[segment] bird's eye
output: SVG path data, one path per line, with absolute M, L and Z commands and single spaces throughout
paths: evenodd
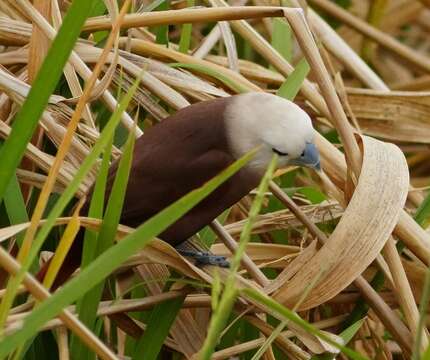
M 305 151 L 303 151 L 300 156 L 303 157 L 305 156 Z
M 274 148 L 272 148 L 272 151 L 280 156 L 288 156 L 288 153 L 285 153 L 278 150 Z

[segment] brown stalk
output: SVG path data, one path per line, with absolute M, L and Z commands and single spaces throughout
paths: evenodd
M 394 231 L 394 234 L 403 241 L 408 248 L 425 264 L 430 267 L 430 247 L 429 236 L 427 232 L 416 223 L 414 219 L 405 212 L 402 212 L 398 223 Z
M 310 355 L 293 342 L 286 336 L 282 333 L 276 337 L 275 342 L 284 352 L 296 359 L 301 359 L 306 360 L 310 359 Z M 254 326 L 257 327 L 267 338 L 274 330 L 274 328 L 257 316 L 246 316 L 245 319 Z
M 0 44 L 5 45 L 22 46 L 27 44 L 31 35 L 31 25 L 24 22 L 20 21 L 13 20 L 5 17 L 0 17 Z
M 174 61 L 190 64 L 201 65 L 212 69 L 229 77 L 242 87 L 254 91 L 261 91 L 259 88 L 240 74 L 216 64 L 211 63 L 207 61 L 198 59 L 193 57 L 165 47 L 145 40 L 135 39 L 129 40 L 125 38 L 120 38 L 120 45 L 123 46 L 128 42 L 131 49 L 135 52 L 143 55 L 147 55 L 173 59 Z
M 69 346 L 68 341 L 68 337 L 67 328 L 63 327 L 60 327 L 57 331 L 58 342 L 58 346 L 59 360 L 69 360 L 70 358 Z
M 264 287 L 269 286 L 270 282 L 260 269 L 256 265 L 246 253 L 244 253 L 242 259 L 242 264 L 249 273 L 260 286 Z M 210 225 L 211 228 L 215 233 L 222 241 L 230 251 L 234 254 L 237 249 L 238 245 L 236 241 L 232 237 L 218 221 L 214 220 Z
M 393 237 L 390 237 L 385 246 L 383 252 L 393 278 L 394 284 L 395 285 L 394 290 L 398 297 L 398 301 L 405 315 L 406 320 L 414 338 L 416 338 L 420 315 L 412 292 L 411 287 L 401 260 L 400 254 L 398 252 Z M 424 328 L 423 330 L 421 340 L 421 351 L 424 352 L 428 346 L 428 334 Z
M 232 28 L 249 42 L 252 47 L 285 76 L 288 76 L 294 68 L 280 56 L 261 35 L 257 32 L 244 20 L 232 21 Z M 430 242 L 430 237 L 424 231 L 410 216 L 403 211 L 395 230 L 396 235 L 402 239 L 408 247 L 415 249 L 414 253 L 421 258 L 430 251 L 424 245 Z M 331 144 L 321 136 L 317 136 L 318 144 L 322 153 L 324 158 L 331 159 L 325 163 L 325 168 L 330 170 L 328 172 L 337 185 L 343 184 L 344 179 L 342 175 L 346 172 L 342 154 Z M 319 94 L 306 79 L 302 85 L 301 92 L 325 117 L 330 118 L 330 114 L 326 105 Z M 211 0 L 216 2 L 217 6 L 229 6 L 222 0 Z M 428 256 L 426 256 L 427 261 L 430 261 Z
M 71 144 L 82 113 L 88 100 L 91 95 L 91 91 L 96 83 L 97 79 L 103 68 L 106 59 L 120 29 L 121 22 L 128 8 L 129 0 L 124 3 L 117 21 L 113 24 L 111 32 L 99 61 L 96 65 L 92 74 L 85 86 L 83 93 L 79 100 L 74 113 L 67 127 L 66 133 L 58 149 L 57 155 L 51 168 L 38 200 L 32 217 L 30 226 L 27 231 L 21 248 L 18 255 L 18 261 L 22 262 L 27 255 L 29 251 L 39 223 L 41 219 L 50 194 L 55 184 L 57 175 L 61 167 L 63 161 Z
M 401 345 L 406 349 L 408 353 L 411 353 L 412 336 L 407 328 L 379 295 L 361 275 L 354 281 L 354 285 L 359 289 L 362 295 L 366 300 L 387 328 Z M 279 186 L 272 182 L 269 187 L 273 194 L 288 208 L 293 212 L 296 216 L 309 230 L 318 240 L 321 244 L 325 244 L 328 240 L 327 236 L 311 221 L 308 218 L 301 210 L 282 190 Z
M 378 295 L 375 293 L 373 295 L 375 295 L 376 294 L 376 298 L 378 298 Z M 384 311 L 380 311 L 381 314 L 384 314 Z M 372 296 L 370 295 L 367 297 L 372 298 Z M 373 297 L 374 300 L 374 296 Z
M 331 119 L 342 140 L 345 148 L 347 162 L 350 162 L 351 167 L 357 178 L 359 176 L 361 165 L 361 153 L 351 127 L 344 112 L 338 97 L 334 86 L 325 67 L 324 63 L 313 39 L 310 31 L 303 17 L 303 12 L 298 11 L 285 11 L 284 15 L 292 27 L 307 60 L 313 70 L 314 75 L 320 88 L 322 94 L 331 114 Z
M 177 298 L 185 295 L 187 291 L 168 291 L 168 292 L 157 294 L 159 295 L 148 296 L 142 299 L 124 300 L 114 300 L 100 301 L 98 309 L 97 316 L 101 317 L 124 313 L 128 312 L 149 310 L 161 302 Z M 211 307 L 211 300 L 209 295 L 203 294 L 205 295 L 193 295 L 189 296 L 185 299 L 183 307 L 188 308 Z M 8 326 L 6 329 L 6 333 L 11 332 L 13 328 L 14 328 L 29 315 L 29 312 L 20 312 L 20 313 L 9 315 L 7 320 Z M 61 319 L 52 319 L 46 323 L 42 329 L 43 330 L 53 329 L 64 325 Z M 76 310 L 74 305 L 64 309 L 75 315 Z
M 415 51 L 411 48 L 404 45 L 396 39 L 380 30 L 379 30 L 343 9 L 327 0 L 309 0 L 310 3 L 323 10 L 329 14 L 340 20 L 379 44 L 380 45 L 392 51 L 410 62 L 426 72 L 430 72 L 430 60 L 426 57 Z
M 280 7 L 231 7 L 228 9 L 185 9 L 179 10 L 157 11 L 135 14 L 126 15 L 121 26 L 122 29 L 137 27 L 153 26 L 169 24 L 180 24 L 202 22 L 213 22 L 225 20 L 232 20 L 268 17 L 279 17 L 283 15 L 283 9 Z M 110 29 L 111 25 L 111 19 L 107 15 L 88 19 L 83 27 L 83 31 L 97 31 Z
M 31 84 L 35 79 L 37 73 L 44 60 L 50 45 L 50 41 L 38 27 L 34 27 L 34 30 L 31 35 L 28 53 L 29 53 L 28 70 L 28 82 Z M 45 18 L 50 19 L 50 10 L 51 6 L 50 3 L 42 0 L 34 0 L 34 6 Z M 44 130 L 39 126 L 31 138 L 31 143 L 37 146 L 43 138 Z M 25 157 L 21 162 L 21 168 L 35 171 L 35 164 Z M 33 187 L 31 186 L 23 186 L 22 190 L 25 198 L 29 199 L 31 195 Z
M 359 149 L 351 127 L 347 125 L 347 120 L 340 103 L 335 93 L 333 85 L 330 79 L 319 54 L 312 45 L 312 39 L 309 31 L 303 31 L 305 26 L 299 22 L 304 20 L 292 13 L 286 13 L 285 15 L 293 28 L 308 61 L 314 70 L 314 74 L 321 89 L 324 97 L 333 115 L 333 119 L 336 121 L 335 126 L 341 136 L 345 146 L 347 157 L 351 162 L 352 168 L 356 176 L 360 173 L 361 153 Z M 410 289 L 408 285 L 409 293 L 407 290 L 401 291 L 401 302 L 407 310 L 407 316 L 410 323 L 415 329 L 418 322 L 418 312 Z M 399 270 L 396 274 L 395 280 L 404 280 L 408 284 L 405 273 Z M 396 257 L 390 261 L 397 259 L 400 263 L 400 259 L 394 247 Z M 387 244 L 390 249 L 395 245 Z M 390 318 L 398 320 L 396 316 Z M 314 229 L 315 235 L 317 235 L 316 229 Z M 401 322 L 397 321 L 397 327 Z M 320 2 L 326 0 L 317 0 Z M 320 236 L 322 232 L 318 232 Z M 403 266 L 399 267 L 403 270 Z M 410 304 L 413 300 L 413 305 Z M 427 339 L 424 334 L 425 340 Z
M 37 12 L 33 11 L 32 5 L 26 0 L 16 0 L 23 8 L 31 18 L 33 22 L 37 24 L 51 40 L 57 35 L 55 30 L 46 20 L 46 19 Z M 85 81 L 89 81 L 92 75 L 92 71 L 88 67 L 76 53 L 75 51 L 72 51 L 69 61 L 75 68 L 79 74 Z M 134 122 L 126 111 L 124 112 L 121 117 L 123 123 L 126 128 L 131 131 L 135 131 L 137 135 L 141 135 L 142 131 L 134 126 Z M 102 98 L 109 110 L 113 111 L 117 106 L 117 102 L 110 92 L 106 91 L 103 91 Z M 102 82 L 96 79 L 96 85 L 98 86 Z
M 50 41 L 40 28 L 36 26 L 33 26 L 33 31 L 31 35 L 29 53 L 28 74 L 30 83 L 34 81 L 36 75 L 45 57 L 50 45 Z M 51 2 L 42 0 L 34 0 L 33 5 L 45 18 L 49 19 L 51 10 Z
M 82 95 L 82 88 L 78 77 L 75 69 L 70 63 L 66 63 L 64 70 L 64 74 L 69 86 L 71 93 L 73 97 L 78 98 Z M 52 20 L 54 28 L 58 31 L 61 25 L 62 20 L 61 13 L 59 6 L 57 1 L 52 1 Z M 82 114 L 83 118 L 90 127 L 95 128 L 94 120 L 91 111 L 89 104 L 86 104 Z
M 91 349 L 99 356 L 103 359 L 110 360 L 116 360 L 118 359 L 114 353 L 97 337 L 74 316 L 70 312 L 69 310 L 62 310 L 58 316 L 68 328 L 72 331 Z M 37 300 L 42 301 L 48 299 L 51 295 L 33 276 L 28 273 L 26 273 L 23 281 L 24 285 L 28 290 Z M 21 267 L 19 263 L 12 257 L 0 246 L 0 262 L 5 270 L 12 275 L 16 275 L 20 271 Z
M 212 360 L 218 360 L 229 359 L 232 357 L 254 349 L 256 349 L 263 345 L 265 338 L 262 337 L 257 339 L 245 342 L 214 352 L 211 357 Z
M 311 25 L 312 29 L 327 50 L 337 58 L 346 68 L 366 85 L 370 88 L 384 90 L 390 90 L 383 81 L 358 55 L 333 28 L 330 27 L 316 12 L 309 8 L 308 14 L 308 18 Z
M 423 75 L 421 76 L 404 82 L 392 84 L 391 88 L 395 90 L 412 91 L 420 91 L 429 90 L 430 88 L 430 75 Z
M 294 69 L 294 67 L 285 60 L 279 53 L 274 50 L 267 40 L 258 33 L 249 23 L 244 20 L 231 21 L 231 27 L 247 41 L 248 41 L 255 51 L 268 60 L 270 64 L 276 68 L 280 73 L 286 77 L 291 74 Z M 326 117 L 330 119 L 330 113 L 324 101 L 321 96 L 307 79 L 305 79 L 301 87 L 301 93 L 316 107 L 318 111 Z M 223 0 L 206 0 L 213 6 L 232 8 Z M 287 9 L 286 11 L 291 10 L 292 9 Z

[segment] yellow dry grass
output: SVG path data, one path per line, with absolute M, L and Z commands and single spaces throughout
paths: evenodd
M 325 193 L 326 200 L 320 204 L 309 204 L 303 196 L 290 199 L 278 185 L 271 183 L 270 191 L 287 209 L 259 214 L 252 231 L 262 242 L 249 244 L 237 282 L 238 288 L 251 287 L 291 308 L 297 305 L 300 315 L 338 339 L 342 321 L 354 307 L 359 294 L 372 309 L 350 346 L 370 358 L 380 351 L 385 360 L 400 352 L 406 359 L 411 356 L 419 325 L 418 307 L 423 288 L 426 269 L 430 264 L 430 234 L 413 220 L 412 215 L 427 194 L 413 185 L 428 186 L 430 179 L 430 54 L 430 7 L 425 1 L 392 0 L 384 7 L 385 14 L 373 25 L 368 23 L 363 4 L 371 1 L 352 1 L 350 12 L 326 0 L 310 0 L 304 10 L 292 7 L 281 7 L 278 1 L 256 0 L 246 6 L 232 7 L 222 0 L 207 0 L 202 8 L 184 9 L 181 1 L 171 5 L 178 8 L 161 12 L 138 12 L 146 1 L 133 1 L 133 10 L 123 18 L 114 1 L 107 2 L 110 14 L 89 19 L 64 71 L 65 83 L 71 95 L 53 94 L 39 124 L 40 137 L 54 144 L 54 153 L 45 149 L 37 139 L 27 146 L 26 160 L 16 174 L 29 201 L 32 187 L 43 189 L 31 223 L 6 226 L 0 229 L 0 242 L 11 245 L 17 234 L 26 230 L 28 248 L 37 229 L 43 223 L 42 214 L 51 192 L 62 192 L 100 134 L 95 119 L 94 106 L 98 100 L 111 111 L 117 107 L 116 93 L 119 85 L 126 92 L 142 68 L 146 68 L 132 106 L 145 109 L 147 126 L 168 116 L 167 108 L 174 111 L 196 102 L 232 94 L 236 91 L 275 91 L 292 72 L 297 59 L 305 57 L 313 70 L 302 85 L 299 98 L 312 115 L 319 132 L 317 143 L 321 153 L 323 173 L 318 176 L 303 172 L 296 177 L 297 185 L 311 187 Z M 161 240 L 155 240 L 140 253 L 133 256 L 113 275 L 119 294 L 125 297 L 135 276 L 146 283 L 147 297 L 140 299 L 123 299 L 100 302 L 98 316 L 107 319 L 109 315 L 149 309 L 164 300 L 187 294 L 186 300 L 164 343 L 187 358 L 195 358 L 203 343 L 211 310 L 211 299 L 200 289 L 183 289 L 180 284 L 163 294 L 164 285 L 172 271 L 205 285 L 214 283 L 214 269 L 199 269 Z M 55 36 L 65 10 L 65 2 L 53 0 L 48 7 L 43 1 L 16 0 L 0 2 L 0 137 L 7 138 L 15 115 L 26 96 L 49 43 Z M 109 345 L 87 330 L 77 319 L 73 306 L 45 325 L 45 329 L 57 329 L 60 359 L 69 359 L 68 339 L 71 330 L 102 358 L 115 359 L 124 355 L 124 333 Z M 230 346 L 214 353 L 213 359 L 225 359 L 262 346 L 273 329 L 261 314 L 268 314 L 268 309 L 243 296 L 236 304 L 234 316 L 241 316 L 260 331 L 259 338 Z M 274 342 L 283 353 L 295 359 L 310 359 L 312 354 L 333 351 L 325 342 L 289 323 L 289 330 L 281 332 Z M 234 207 L 225 224 L 214 222 L 211 226 L 218 238 L 212 249 L 215 254 L 230 255 L 247 216 L 251 195 Z M 192 51 L 181 53 L 174 38 L 168 47 L 156 43 L 148 27 L 194 23 L 196 32 Z M 292 65 L 270 45 L 272 17 L 283 17 L 290 24 L 298 46 Z M 56 225 L 70 225 L 74 238 L 77 225 L 98 230 L 100 221 L 74 215 L 57 219 Z M 17 329 L 34 304 L 30 299 L 28 305 L 14 308 L 7 319 L 5 334 Z M 233 31 L 260 57 L 258 61 L 237 58 L 232 40 Z M 51 295 L 28 273 L 22 285 L 36 299 L 40 301 Z M 214 76 L 168 66 L 173 62 L 203 67 L 229 80 L 227 85 Z M 9 274 L 16 274 L 20 264 L 5 250 L 0 248 L 0 263 Z M 387 279 L 381 293 L 373 290 L 368 281 L 377 270 L 382 270 Z M 204 37 L 202 24 L 228 20 L 229 26 Z M 113 29 L 103 52 L 94 41 L 94 32 Z M 121 117 L 124 128 L 142 135 L 128 112 Z M 289 245 L 273 243 L 273 231 L 291 235 Z M 76 195 L 81 198 L 98 173 L 95 167 Z M 341 23 L 335 32 L 322 13 L 331 15 Z M 426 326 L 421 333 L 421 351 L 430 343 Z M 365 46 L 373 46 L 366 63 L 358 54 Z M 134 230 L 120 225 L 117 235 L 118 240 Z M 334 129 L 341 143 L 329 142 L 326 137 Z M 401 240 L 406 249 L 399 255 L 395 246 Z M 226 42 L 227 50 L 208 52 Z M 136 320 L 135 325 L 141 334 L 146 325 Z M 261 269 L 270 269 L 276 274 L 270 279 Z M 385 329 L 392 335 L 390 342 L 382 339 Z M 113 323 L 106 320 L 104 330 L 107 335 Z M 274 358 L 271 345 L 263 357 Z M 29 249 L 24 248 L 17 259 L 24 257 Z M 303 1 L 289 1 L 294 6 L 301 6 Z M 222 280 L 227 276 L 225 271 L 219 271 Z M 82 89 L 80 78 L 87 84 Z M 121 27 L 123 33 L 114 38 Z M 335 83 L 338 76 L 344 81 Z M 314 224 L 322 224 L 323 231 Z

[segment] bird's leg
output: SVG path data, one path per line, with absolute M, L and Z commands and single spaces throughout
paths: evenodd
M 209 252 L 194 250 L 185 249 L 180 245 L 175 248 L 181 255 L 187 257 L 192 258 L 195 262 L 197 266 L 208 265 L 212 265 L 221 267 L 226 268 L 230 266 L 229 261 L 223 256 L 214 255 Z

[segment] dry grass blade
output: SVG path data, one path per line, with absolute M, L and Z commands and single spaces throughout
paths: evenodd
M 408 330 L 379 295 L 372 288 L 366 280 L 360 275 L 353 283 L 360 291 L 363 296 L 375 312 L 382 320 L 384 324 L 393 334 L 407 353 L 412 353 L 411 344 L 412 337 Z M 308 218 L 292 200 L 282 192 L 276 184 L 271 184 L 271 189 L 275 196 L 279 198 L 297 217 L 323 245 L 329 241 L 324 233 L 308 219 Z M 272 285 L 276 283 L 282 285 L 292 277 L 306 263 L 315 255 L 315 247 L 309 246 L 299 257 L 298 256 L 289 268 L 285 269 L 279 276 L 279 281 L 275 281 Z M 273 287 L 266 289 L 269 293 L 277 289 Z
M 45 57 L 49 47 L 49 40 L 43 33 L 40 29 L 36 27 L 31 35 L 29 53 L 29 60 L 30 58 L 28 69 L 30 83 L 34 79 L 44 58 Z M 51 2 L 47 2 L 42 0 L 37 0 L 33 2 L 36 10 L 40 13 L 46 17 L 44 18 L 49 18 L 51 10 Z
M 310 0 L 310 3 L 326 11 L 331 15 L 339 19 L 363 34 L 375 41 L 382 46 L 386 47 L 397 54 L 409 61 L 416 66 L 425 71 L 430 71 L 430 60 L 426 57 L 406 46 L 391 36 L 387 35 L 381 31 L 369 25 L 365 22 L 349 13 L 338 6 L 329 2 L 328 0 Z
M 60 268 L 63 263 L 66 256 L 79 230 L 80 226 L 80 222 L 78 216 L 80 211 L 83 204 L 82 198 L 78 205 L 75 209 L 73 215 L 71 219 L 68 223 L 63 235 L 59 243 L 56 251 L 52 258 L 46 274 L 43 280 L 43 285 L 48 289 L 50 289 Z
M 232 306 L 235 312 L 219 340 L 213 359 L 248 356 L 267 360 L 320 358 L 314 354 L 335 351 L 321 339 L 338 333 L 355 351 L 370 358 L 410 357 L 419 333 L 422 353 L 428 344 L 428 333 L 417 310 L 424 284 L 426 266 L 430 266 L 430 233 L 409 216 L 424 205 L 430 179 L 429 150 L 430 81 L 426 73 L 430 68 L 430 12 L 423 1 L 394 0 L 386 4 L 382 18 L 369 21 L 377 5 L 385 2 L 353 1 L 343 8 L 327 0 L 310 0 L 311 9 L 301 1 L 252 0 L 253 6 L 241 0 L 231 7 L 223 0 L 207 0 L 191 3 L 156 1 L 147 6 L 138 0 L 128 14 L 118 15 L 117 0 L 105 0 L 93 9 L 95 17 L 88 19 L 64 70 L 64 76 L 39 121 L 42 136 L 27 145 L 26 158 L 31 161 L 14 169 L 25 201 L 21 206 L 33 222 L 21 223 L 10 204 L 0 232 L 1 247 L 12 249 L 16 236 L 34 233 L 46 222 L 40 215 L 48 200 L 54 202 L 56 193 L 64 192 L 103 131 L 106 115 L 118 106 L 114 94 L 129 93 L 137 77 L 142 78 L 115 134 L 112 159 L 118 159 L 128 129 L 138 135 L 190 104 L 249 91 L 277 93 L 297 65 L 305 60 L 312 68 L 296 100 L 312 117 L 323 170 L 320 174 L 293 167 L 279 170 L 264 197 L 262 212 L 248 230 L 252 237 L 232 282 L 239 295 Z M 223 268 L 217 274 L 212 267 L 198 267 L 161 240 L 156 239 L 112 270 L 103 300 L 94 306 L 101 329 L 95 337 L 76 320 L 76 307 L 70 301 L 58 318 L 51 318 L 40 330 L 53 332 L 59 359 L 72 358 L 69 336 L 79 335 L 100 358 L 127 358 L 135 354 L 133 339 L 154 325 L 141 312 L 154 309 L 164 301 L 186 297 L 167 336 L 167 327 L 157 343 L 185 358 L 197 359 L 220 293 L 229 276 Z M 71 2 L 57 1 L 0 1 L 0 138 L 9 138 L 17 110 L 23 104 L 47 47 L 57 34 Z M 249 220 L 249 205 L 256 194 L 254 190 L 198 236 L 217 254 L 233 259 L 239 235 Z M 79 227 L 99 231 L 102 220 L 80 217 L 76 206 L 71 217 L 65 210 L 55 221 L 55 228 L 39 256 L 44 263 L 54 251 L 50 274 L 44 281 L 49 287 L 58 269 L 56 258 L 66 255 L 62 240 L 55 250 L 50 247 L 62 238 L 71 240 Z M 32 319 L 37 311 L 34 304 L 50 296 L 27 272 L 18 291 L 31 299 L 10 309 L 3 331 L 11 339 L 26 319 Z M 291 330 L 281 331 L 288 317 L 272 302 L 273 298 L 289 306 L 297 305 L 299 318 L 331 332 L 321 335 L 291 324 Z M 292 54 L 277 45 L 276 21 L 287 20 L 293 31 Z M 345 336 L 346 324 L 361 304 L 369 307 L 354 318 L 368 317 L 355 323 L 354 335 Z M 82 198 L 97 175 L 96 165 L 77 190 L 77 203 Z M 11 275 L 20 269 L 13 258 L 0 248 L 0 257 Z M 27 193 L 27 184 L 42 189 L 38 207 L 34 208 L 35 195 Z M 116 242 L 133 233 L 133 228 L 118 226 Z M 130 114 L 137 108 L 141 109 L 136 130 Z M 379 287 L 376 272 L 385 274 L 385 282 Z M 407 247 L 399 254 L 396 249 L 395 240 Z M 10 298 L 10 292 L 0 289 L 0 299 Z M 33 342 L 31 350 L 42 357 Z M 70 279 L 84 272 L 81 268 Z M 332 19 L 342 22 L 334 27 Z M 0 273 L 0 284 L 6 275 Z
M 382 80 L 351 48 L 322 18 L 311 9 L 308 11 L 308 18 L 312 28 L 324 45 L 335 57 L 341 61 L 343 65 L 365 84 L 369 86 L 370 88 L 378 90 L 388 90 L 387 85 Z
M 212 63 L 210 63 L 204 60 L 200 60 L 193 57 L 164 47 L 144 40 L 132 39 L 129 44 L 132 50 L 139 54 L 143 55 L 152 54 L 152 56 L 163 57 L 167 57 L 177 62 L 187 64 L 195 65 L 209 68 L 218 73 L 224 74 L 230 79 L 244 88 L 256 91 L 260 89 L 245 78 L 231 70 Z M 122 39 L 121 44 L 125 45 L 127 39 Z
M 362 169 L 355 192 L 339 223 L 327 242 L 307 266 L 296 274 L 277 294 L 277 299 L 284 303 L 292 304 L 303 291 L 303 286 L 317 274 L 322 265 L 327 263 L 327 259 L 333 259 L 326 276 L 322 282 L 316 286 L 304 303 L 302 308 L 310 308 L 322 303 L 339 292 L 342 289 L 336 289 L 338 283 L 342 287 L 351 283 L 375 258 L 389 237 L 397 221 L 407 195 L 408 173 L 405 161 L 401 152 L 396 147 L 372 140 L 368 138 L 363 138 L 364 155 Z M 384 169 L 380 167 L 379 163 L 385 163 Z M 381 191 L 384 187 L 388 192 Z M 379 221 L 382 217 L 386 221 Z M 360 209 L 363 205 L 367 208 Z M 339 267 L 344 270 L 339 272 Z M 396 183 L 392 182 L 396 178 Z M 368 193 L 369 189 L 373 193 Z M 360 218 L 358 214 L 362 214 Z
M 82 112 L 96 82 L 97 78 L 101 71 L 105 60 L 116 37 L 119 31 L 122 19 L 128 8 L 129 2 L 125 2 L 117 21 L 114 25 L 113 30 L 110 35 L 103 53 L 93 72 L 91 77 L 85 87 L 83 94 L 78 103 L 61 144 L 59 148 L 53 164 L 50 170 L 39 197 L 32 217 L 30 226 L 27 231 L 17 257 L 18 261 L 22 263 L 25 260 L 27 264 L 31 264 L 32 259 L 28 259 L 28 255 L 39 223 L 41 219 L 50 195 L 56 181 L 56 177 L 61 167 L 61 165 L 69 149 Z M 8 282 L 8 292 L 2 300 L 2 314 L 5 315 L 10 307 L 15 296 L 16 288 L 19 284 L 20 278 L 13 279 Z M 0 323 L 6 319 L 2 318 Z
M 82 88 L 75 70 L 71 64 L 66 64 L 64 71 L 65 76 L 68 82 L 72 96 L 77 97 L 82 96 Z M 57 2 L 53 1 L 52 4 L 52 18 L 54 27 L 57 29 L 60 27 L 62 19 L 61 12 Z M 95 126 L 93 117 L 91 113 L 90 108 L 87 103 L 83 112 L 83 117 L 90 126 L 94 128 Z
M 417 334 L 419 321 L 419 312 L 413 296 L 412 291 L 400 258 L 395 245 L 394 240 L 391 236 L 384 248 L 384 254 L 388 263 L 391 272 L 393 276 L 394 284 L 399 297 L 399 302 L 405 314 L 406 319 L 410 329 L 415 339 Z M 427 330 L 423 332 L 421 339 L 421 347 L 420 351 L 423 352 L 427 349 L 429 343 Z
M 341 138 L 345 148 L 347 161 L 350 162 L 351 168 L 357 177 L 360 170 L 360 152 L 352 131 L 340 102 L 336 94 L 334 86 L 324 65 L 322 58 L 318 51 L 308 26 L 304 19 L 303 11 L 289 11 L 285 10 L 284 15 L 292 27 L 308 62 L 314 71 L 314 75 L 321 90 L 332 117 L 331 119 Z
M 96 352 L 102 359 L 111 360 L 116 360 L 118 359 L 114 353 L 98 338 L 88 330 L 85 326 L 81 324 L 77 318 L 72 315 L 69 311 L 63 310 L 59 316 L 64 323 L 81 338 L 83 342 Z M 33 278 L 30 274 L 26 273 L 23 282 L 24 284 L 35 298 L 41 301 L 49 297 L 49 293 L 38 281 Z M 15 275 L 19 272 L 20 266 L 4 249 L 0 248 L 0 254 L 2 265 L 10 274 Z M 17 327 L 23 326 L 21 322 Z
M 170 330 L 172 337 L 177 343 L 182 353 L 189 357 L 198 352 L 203 343 L 204 339 L 190 310 L 186 309 L 182 309 L 177 316 L 175 322 Z M 163 265 L 140 265 L 138 269 L 139 274 L 143 279 L 152 281 L 156 279 L 159 280 L 149 284 L 148 287 L 152 295 L 156 295 L 161 294 L 164 281 L 169 275 L 168 269 Z
M 129 2 L 126 2 L 115 24 L 107 42 L 103 53 L 84 89 L 68 127 L 67 132 L 58 150 L 57 155 L 51 168 L 37 203 L 35 211 L 32 218 L 32 224 L 27 231 L 22 248 L 21 248 L 18 256 L 18 260 L 21 261 L 28 255 L 32 240 L 35 234 L 38 222 L 40 222 L 44 210 L 50 194 L 55 183 L 55 180 L 65 156 L 68 151 L 83 110 L 88 99 L 91 95 L 92 88 L 96 83 L 97 78 L 101 71 L 105 60 L 114 42 L 115 38 L 119 32 L 121 21 L 127 10 Z
M 253 262 L 249 256 L 245 252 L 241 260 L 243 265 L 256 281 L 260 285 L 263 287 L 267 286 L 271 283 L 267 278 L 261 271 Z M 212 222 L 211 227 L 212 229 L 223 242 L 226 246 L 231 252 L 233 254 L 235 253 L 238 247 L 237 243 L 222 226 L 217 220 Z
M 56 33 L 55 29 L 49 24 L 44 17 L 43 17 L 37 12 L 32 11 L 32 5 L 27 2 L 27 0 L 18 0 L 24 4 L 24 9 L 28 10 L 28 16 L 30 16 L 35 23 L 40 27 L 49 38 L 52 39 L 55 37 Z M 89 81 L 92 75 L 92 72 L 73 50 L 70 58 L 70 62 L 74 67 L 80 76 L 84 78 L 85 81 Z M 102 98 L 111 111 L 114 111 L 118 104 L 114 98 L 109 91 L 103 91 Z M 140 135 L 141 133 L 140 129 L 135 129 L 133 120 L 126 111 L 122 116 L 122 120 L 124 124 L 128 129 L 136 131 L 137 135 Z M 95 86 L 99 86 L 100 82 L 96 78 Z M 112 23 L 110 23 L 109 28 L 111 28 Z
M 272 231 L 277 230 L 287 229 L 291 227 L 299 226 L 301 224 L 291 212 L 287 210 L 278 211 L 260 215 L 253 225 L 253 234 L 261 234 Z M 302 206 L 302 210 L 309 218 L 313 223 L 321 223 L 328 220 L 328 219 L 333 220 L 340 218 L 343 214 L 343 210 L 340 205 L 335 202 L 328 203 L 323 203 L 315 205 Z M 240 232 L 244 224 L 245 220 L 242 220 L 232 223 L 227 224 L 223 227 L 233 236 L 237 236 Z
M 253 28 L 250 24 L 243 20 L 239 20 L 237 21 L 232 21 L 231 24 L 232 28 L 248 41 L 253 48 L 262 56 L 283 75 L 286 76 L 290 75 L 294 69 L 292 65 L 287 62 L 279 53 L 275 51 L 266 39 Z M 318 110 L 322 114 L 328 117 L 331 117 L 329 111 L 320 94 L 315 89 L 313 85 L 309 81 L 305 80 L 302 85 L 301 90 L 303 94 Z M 228 7 L 228 4 L 223 0 L 213 0 L 217 7 Z
M 223 38 L 227 53 L 228 60 L 229 62 L 229 66 L 233 71 L 238 72 L 239 68 L 238 63 L 238 57 L 237 52 L 236 45 L 233 34 L 231 30 L 228 22 L 219 22 L 219 27 Z
M 282 16 L 282 8 L 278 7 L 233 7 L 230 9 L 194 9 L 172 10 L 139 14 L 131 14 L 126 16 L 123 23 L 122 28 L 164 25 L 165 24 L 180 24 L 200 22 L 212 22 L 217 21 L 269 17 L 277 17 Z M 100 17 L 88 19 L 83 29 L 86 31 L 105 30 L 110 28 L 111 21 L 109 17 L 103 16 Z
M 426 92 L 374 91 L 362 89 L 350 89 L 348 91 L 348 99 L 351 106 L 352 110 L 359 121 L 360 126 L 366 134 L 375 136 L 395 141 L 422 143 L 429 143 L 430 135 L 430 124 L 429 120 L 430 110 L 430 93 Z

